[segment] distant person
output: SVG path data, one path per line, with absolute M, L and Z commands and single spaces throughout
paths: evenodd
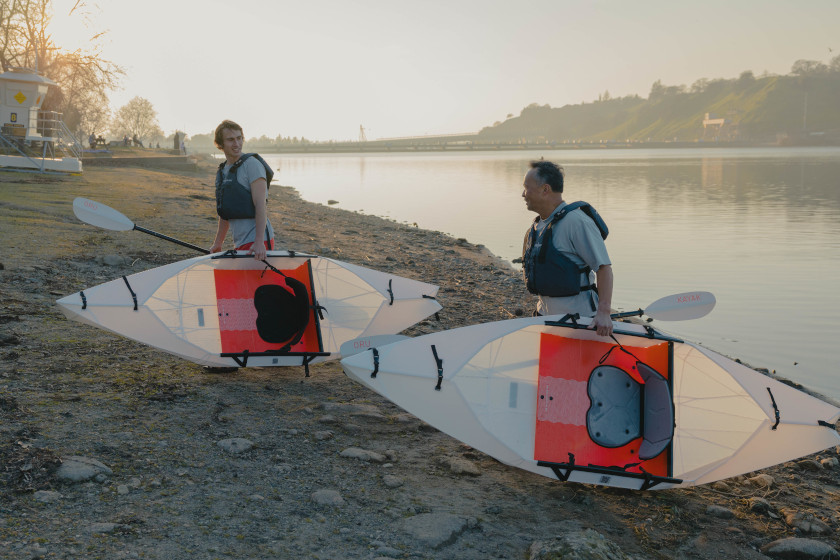
M 135 133 L 132 138 L 132 140 L 134 147 L 139 147 L 143 148 L 144 146 L 142 142 L 139 138 L 137 134 Z
M 533 161 L 525 176 L 523 194 L 527 209 L 536 212 L 538 216 L 526 234 L 523 250 L 523 270 L 528 291 L 539 295 L 536 315 L 579 314 L 583 317 L 594 317 L 591 326 L 600 336 L 611 336 L 613 329 L 610 315 L 613 290 L 613 272 L 605 244 L 606 226 L 594 210 L 584 203 L 569 204 L 563 200 L 564 178 L 563 168 L 549 161 Z
M 100 135 L 96 138 L 96 142 L 97 144 L 102 146 L 103 148 L 106 147 L 107 143 L 105 139 L 102 135 Z
M 88 138 L 90 149 L 93 150 L 95 149 L 97 144 L 97 140 L 95 134 L 91 133 Z
M 130 143 L 130 140 L 127 134 L 125 134 L 123 140 L 123 142 L 124 146 L 128 147 Z
M 274 232 L 267 215 L 267 194 L 273 171 L 258 154 L 243 154 L 244 135 L 242 127 L 230 120 L 225 120 L 215 129 L 214 142 L 217 148 L 223 151 L 226 160 L 218 166 L 216 178 L 216 194 L 217 212 L 219 216 L 217 232 L 210 250 L 214 253 L 221 251 L 229 229 L 232 233 L 235 250 L 249 251 L 258 260 L 265 259 L 267 250 L 274 249 Z

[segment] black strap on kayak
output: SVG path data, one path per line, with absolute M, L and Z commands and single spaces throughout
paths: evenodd
M 136 294 L 131 287 L 128 280 L 126 276 L 121 276 L 124 281 L 133 299 L 134 305 L 134 310 L 137 311 L 138 309 L 138 302 Z
M 573 314 L 567 314 L 562 317 L 557 323 L 570 323 L 576 327 L 580 327 L 579 326 L 576 320 L 580 318 L 580 316 L 577 312 Z
M 423 293 L 422 298 L 426 299 L 430 299 L 436 301 L 436 297 L 424 294 Z M 440 322 L 439 313 L 440 312 L 435 312 L 435 320 L 439 322 Z
M 443 378 L 443 361 L 438 355 L 435 345 L 431 345 L 431 347 L 436 364 L 437 368 L 437 384 L 434 390 L 440 391 Z
M 774 409 L 776 422 L 771 429 L 775 431 L 780 422 L 780 412 L 773 395 L 771 388 L 767 387 L 768 392 L 770 396 L 772 405 Z
M 599 360 L 599 365 L 604 363 L 604 362 L 608 357 L 614 349 L 618 348 L 622 351 L 634 358 L 637 362 L 641 362 L 641 360 L 628 350 L 617 340 L 615 336 L 611 334 L 610 337 L 615 341 L 616 345 L 611 347 Z
M 827 427 L 836 430 L 836 425 L 823 420 L 819 420 L 818 423 L 819 426 Z
M 308 354 L 310 355 L 305 355 L 303 358 L 303 363 L 305 370 L 305 377 L 310 377 L 309 363 L 314 360 L 317 356 L 316 355 Z
M 87 300 L 83 290 L 79 292 L 79 293 L 82 300 L 82 310 L 86 309 L 87 305 Z
M 374 368 L 370 376 L 371 378 L 375 378 L 379 370 L 379 354 L 377 348 L 374 347 L 370 349 L 372 351 Z
M 393 305 L 394 301 L 394 294 L 392 288 L 392 279 L 389 279 L 388 288 L 388 292 L 390 296 L 390 300 L 389 305 Z

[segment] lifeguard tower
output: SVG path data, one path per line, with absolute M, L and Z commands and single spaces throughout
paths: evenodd
M 79 156 L 82 148 L 80 144 L 65 126 L 60 113 L 39 110 L 50 87 L 59 87 L 53 81 L 30 69 L 14 68 L 0 74 L 0 148 L 0 168 L 12 168 L 45 172 L 57 171 L 68 172 L 81 172 L 82 168 Z

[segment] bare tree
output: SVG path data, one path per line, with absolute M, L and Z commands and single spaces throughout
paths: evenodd
M 115 88 L 124 72 L 120 67 L 104 58 L 101 53 L 99 41 L 104 34 L 98 33 L 91 37 L 86 49 L 67 50 L 55 44 L 48 28 L 54 14 L 52 0 L 0 0 L 0 65 L 3 71 L 18 67 L 35 69 L 58 84 L 59 88 L 50 88 L 42 109 L 57 111 L 65 114 L 65 123 L 74 131 L 92 131 L 101 126 L 101 114 L 108 112 L 107 93 Z M 83 0 L 77 0 L 69 13 L 78 19 L 82 26 L 86 5 Z
M 127 134 L 130 138 L 135 135 L 141 139 L 147 138 L 162 137 L 163 133 L 157 121 L 157 113 L 151 102 L 144 98 L 138 96 L 133 98 L 125 105 L 117 110 L 111 125 L 111 132 L 118 135 Z

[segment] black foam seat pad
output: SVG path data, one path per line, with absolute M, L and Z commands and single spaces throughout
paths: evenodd
M 299 341 L 309 322 L 310 308 L 309 295 L 304 284 L 294 278 L 286 277 L 285 281 L 291 292 L 281 285 L 263 285 L 257 288 L 254 295 L 254 305 L 258 314 L 256 322 L 257 330 L 260 337 L 268 343 L 284 343 L 291 340 L 293 345 Z

